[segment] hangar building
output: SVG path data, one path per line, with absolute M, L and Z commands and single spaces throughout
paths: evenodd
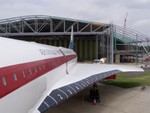
M 68 47 L 71 31 L 71 29 L 72 25 L 74 29 L 75 51 L 78 55 L 78 60 L 81 61 L 90 61 L 104 57 L 108 58 L 108 63 L 119 62 L 123 55 L 125 59 L 128 56 L 135 56 L 135 54 L 139 53 L 139 50 L 143 52 L 144 51 L 143 46 L 140 46 L 142 40 L 142 43 L 149 42 L 149 37 L 143 34 L 136 31 L 130 29 L 126 29 L 126 30 L 122 27 L 116 26 L 116 25 L 100 23 L 80 20 L 74 19 L 63 18 L 51 16 L 35 15 L 31 15 L 33 16 L 26 16 L 4 19 L 0 20 L 0 36 L 16 39 L 30 41 L 34 41 L 38 43 L 41 43 L 49 45 Z M 149 43 L 146 44 L 148 45 L 144 45 L 144 46 L 147 50 L 149 46 Z M 132 53 L 133 55 L 130 54 Z

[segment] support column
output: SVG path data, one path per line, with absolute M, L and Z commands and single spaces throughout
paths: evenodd
M 113 64 L 113 56 L 114 58 L 113 53 L 114 55 L 113 48 L 113 29 L 111 25 L 110 28 L 107 32 L 106 37 L 107 35 L 107 57 L 108 63 Z
M 57 46 L 57 41 L 58 40 L 54 39 L 54 46 Z
M 49 45 L 52 45 L 51 40 L 50 38 L 49 41 Z
M 67 47 L 67 39 L 65 39 L 64 42 L 64 47 L 68 48 Z
M 108 30 L 106 34 L 107 42 L 107 47 L 106 45 L 107 49 L 107 63 L 110 63 L 110 42 L 108 34 Z
M 96 43 L 96 39 L 94 38 L 92 41 L 92 55 L 93 59 L 96 59 L 95 53 L 96 55 L 96 48 L 95 47 Z
M 62 41 L 63 40 L 59 39 L 59 46 L 63 47 L 62 46 Z
M 77 54 L 78 56 L 79 50 L 79 44 L 78 46 L 79 40 L 74 38 L 74 50 Z
M 93 60 L 92 53 L 92 39 L 90 39 L 89 42 L 89 50 L 90 60 Z
M 43 39 L 43 44 L 47 44 L 47 43 L 46 39 Z
M 119 53 L 115 55 L 115 63 L 119 64 L 120 62 L 120 54 Z
M 84 47 L 85 54 L 84 52 L 85 56 L 85 60 L 88 60 L 88 44 L 86 43 L 88 43 L 87 39 L 84 39 L 85 45 L 84 44 L 85 48 Z
M 96 35 L 96 40 L 95 44 L 96 42 L 95 47 L 95 56 L 97 60 L 98 58 L 98 35 Z
M 80 53 L 79 60 L 83 60 L 83 58 L 82 53 L 83 55 L 82 48 L 82 39 L 79 39 L 79 44 L 80 42 L 79 49 Z
M 114 48 L 113 50 L 114 45 L 113 34 L 113 25 L 111 25 L 110 30 L 110 63 L 113 64 L 114 62 L 113 63 L 114 55 Z

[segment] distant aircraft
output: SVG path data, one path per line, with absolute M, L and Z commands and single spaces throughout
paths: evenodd
M 0 113 L 42 113 L 52 107 L 57 105 L 63 101 L 66 100 L 76 94 L 80 91 L 91 85 L 96 82 L 103 79 L 114 75 L 119 72 L 136 71 L 144 71 L 140 68 L 132 67 L 125 66 L 101 64 L 97 65 L 93 64 L 85 64 L 77 63 L 77 56 L 75 52 L 71 49 L 67 49 L 62 47 L 57 47 L 28 42 L 11 39 L 0 37 Z M 70 47 L 72 48 L 72 44 Z

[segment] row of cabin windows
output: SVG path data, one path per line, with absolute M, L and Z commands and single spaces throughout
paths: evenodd
M 5 77 L 3 75 L 2 80 L 2 82 L 5 87 L 7 84 Z M 16 82 L 17 80 L 17 76 L 14 72 L 13 77 Z
M 42 66 L 35 67 L 32 69 L 33 68 L 29 68 L 29 72 L 31 76 L 34 72 L 37 73 L 39 69 L 40 72 L 43 68 L 44 71 L 45 67 L 44 65 Z M 7 83 L 6 79 L 3 75 L 1 79 L 4 86 L 8 85 L 7 84 Z M 14 81 L 17 81 L 18 80 L 17 77 L 16 73 L 13 74 Z M 26 76 L 25 71 L 22 71 L 22 75 L 25 79 Z M 49 67 L 55 65 L 52 63 L 48 63 L 48 65 Z M 38 68 L 38 69 L 37 70 L 37 68 Z M 33 70 L 34 70 L 34 71 L 33 72 Z

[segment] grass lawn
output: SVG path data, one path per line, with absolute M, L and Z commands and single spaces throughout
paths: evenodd
M 128 74 L 129 73 L 121 73 L 117 74 L 117 79 L 115 80 L 107 80 L 102 82 L 102 83 L 110 85 L 112 85 L 125 88 L 129 88 L 139 86 L 150 86 L 150 72 L 146 72 L 148 73 L 145 73 L 137 75 L 131 76 L 133 75 L 129 76 Z M 124 76 L 127 74 L 128 76 Z

